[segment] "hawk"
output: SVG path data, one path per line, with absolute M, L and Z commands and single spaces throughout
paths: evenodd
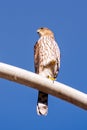
M 36 43 L 34 47 L 34 59 L 35 69 L 35 73 L 36 73 L 46 78 L 48 78 L 52 80 L 56 80 L 55 79 L 57 76 L 59 71 L 60 65 L 60 50 L 58 46 L 56 41 L 55 40 L 53 32 L 49 29 L 44 27 L 45 28 L 40 28 L 37 30 L 37 34 L 38 33 L 40 37 L 38 41 Z M 38 93 L 37 108 L 37 114 L 40 115 L 47 115 L 48 111 L 48 94 L 40 91 Z

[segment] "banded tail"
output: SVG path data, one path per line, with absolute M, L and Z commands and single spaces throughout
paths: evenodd
M 48 94 L 47 94 L 43 92 L 39 91 L 38 94 L 37 108 L 37 114 L 40 115 L 45 115 L 43 116 L 47 115 L 48 111 Z

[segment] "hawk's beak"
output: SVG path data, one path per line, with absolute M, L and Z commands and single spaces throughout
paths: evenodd
M 37 33 L 39 33 L 40 29 L 39 30 L 38 28 Z

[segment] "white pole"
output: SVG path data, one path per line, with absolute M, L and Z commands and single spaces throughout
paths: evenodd
M 3 63 L 0 62 L 0 78 L 3 78 L 9 80 L 25 85 L 39 90 L 45 92 L 54 96 L 62 99 L 80 107 L 87 110 L 87 94 L 86 94 L 75 89 L 61 83 L 55 81 L 55 82 L 52 81 L 48 79 L 41 77 L 41 76 L 36 74 L 20 68 L 12 66 L 13 65 L 10 65 Z

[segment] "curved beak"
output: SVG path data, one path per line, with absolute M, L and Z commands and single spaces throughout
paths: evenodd
M 38 28 L 37 33 L 39 33 L 40 29 L 39 30 Z

